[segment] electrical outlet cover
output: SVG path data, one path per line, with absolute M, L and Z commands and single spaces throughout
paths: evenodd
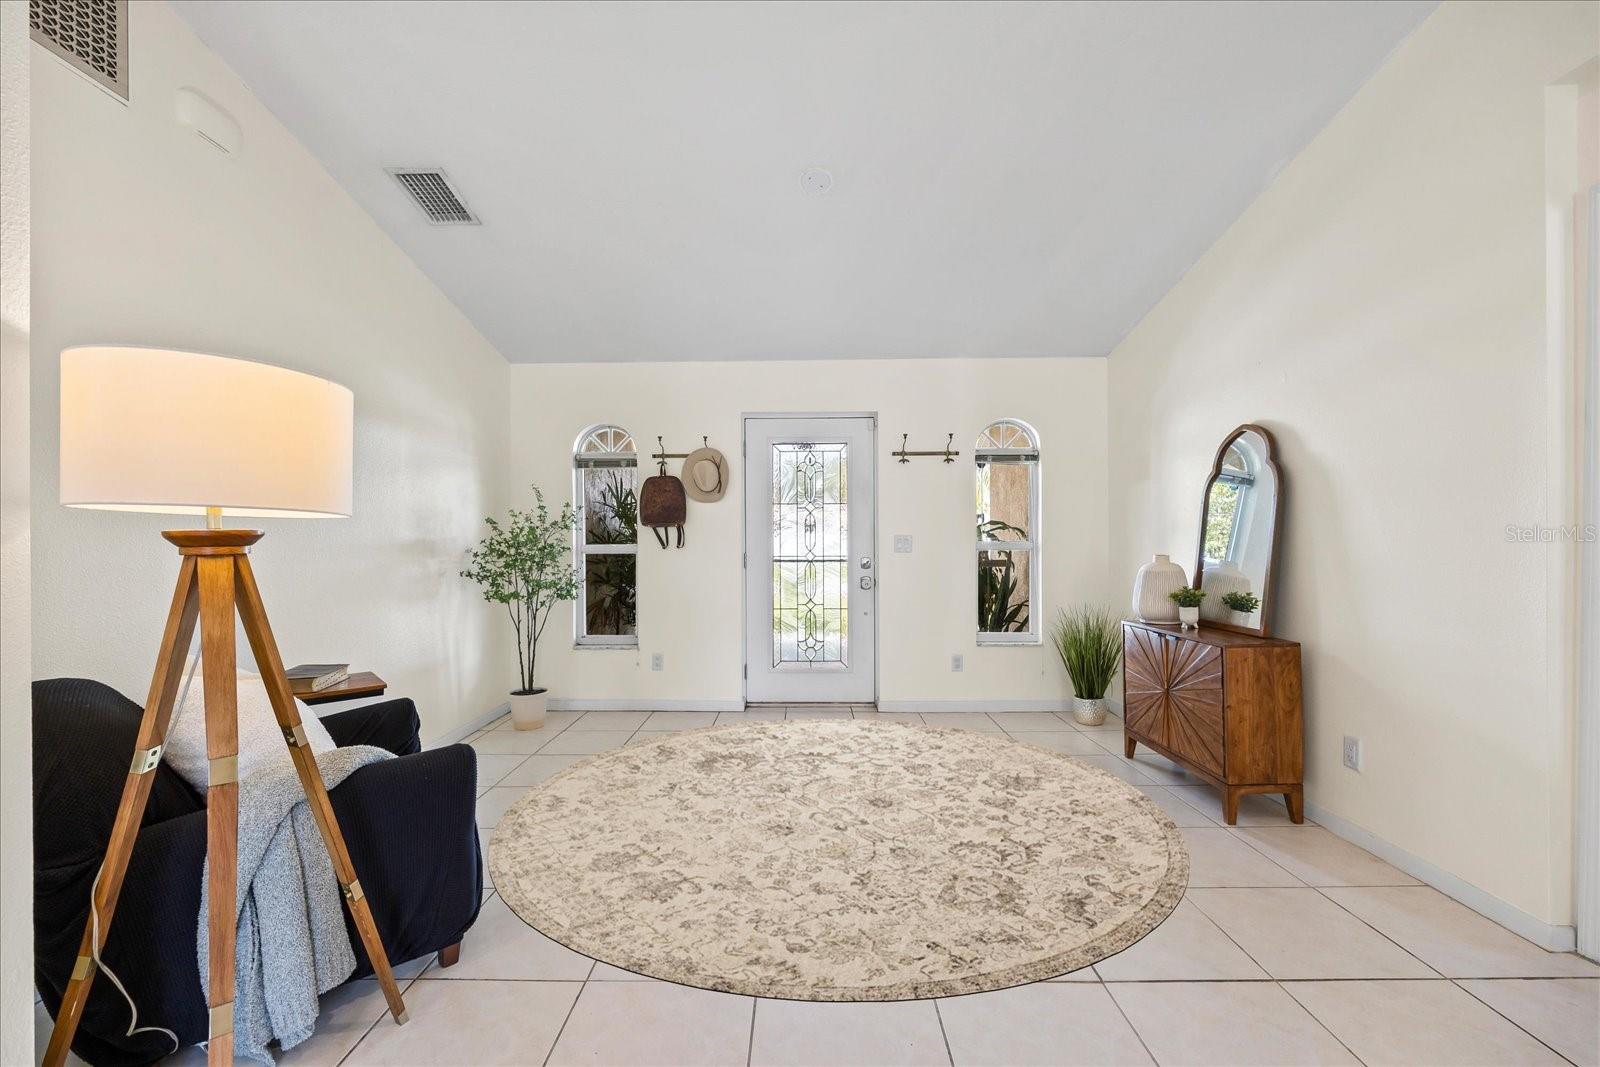
M 1343 741 L 1343 762 L 1344 766 L 1357 772 L 1361 771 L 1362 756 L 1360 739 L 1352 736 L 1344 736 Z
M 954 672 L 962 672 L 964 669 L 964 656 L 958 653 L 951 656 L 951 670 Z
M 913 539 L 911 535 L 894 535 L 893 542 L 893 549 L 895 553 L 905 554 L 913 552 Z
M 664 668 L 664 654 L 657 652 L 652 655 L 651 662 L 651 669 L 654 671 L 662 671 Z

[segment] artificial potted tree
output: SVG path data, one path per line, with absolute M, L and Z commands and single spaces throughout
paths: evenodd
M 1052 629 L 1052 641 L 1070 677 L 1074 693 L 1072 710 L 1075 721 L 1088 726 L 1097 726 L 1105 721 L 1107 712 L 1106 694 L 1122 660 L 1121 624 L 1105 609 L 1084 606 L 1061 611 Z
M 489 533 L 470 553 L 468 568 L 460 574 L 481 586 L 485 600 L 505 605 L 516 635 L 520 687 L 509 695 L 514 727 L 522 731 L 540 728 L 546 720 L 547 690 L 534 684 L 537 646 L 554 605 L 577 598 L 579 576 L 571 561 L 572 540 L 577 518 L 571 504 L 564 504 L 559 515 L 552 518 L 541 491 L 535 486 L 536 505 L 533 511 L 511 509 L 504 524 L 491 517 L 485 520 Z

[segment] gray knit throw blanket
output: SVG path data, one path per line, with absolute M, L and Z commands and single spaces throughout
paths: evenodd
M 238 826 L 236 960 L 234 1015 L 234 1054 L 273 1065 L 268 1046 L 274 1039 L 285 1051 L 312 1036 L 318 1012 L 318 996 L 340 984 L 353 972 L 356 963 L 344 922 L 341 894 L 329 857 L 292 764 L 287 759 L 252 774 L 240 783 Z M 394 757 L 381 748 L 354 745 L 316 755 L 324 784 L 331 790 L 360 767 Z M 198 922 L 197 952 L 202 990 L 208 988 L 208 862 L 202 873 L 202 891 Z

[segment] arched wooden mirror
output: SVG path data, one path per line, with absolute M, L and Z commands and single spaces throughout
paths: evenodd
M 1245 424 L 1230 433 L 1219 448 L 1205 488 L 1193 585 L 1208 593 L 1200 608 L 1201 624 L 1261 636 L 1269 636 L 1274 593 L 1273 580 L 1284 489 L 1281 472 L 1275 460 L 1273 435 L 1259 425 Z M 1260 603 L 1251 611 L 1239 611 L 1224 601 L 1230 593 L 1255 597 Z

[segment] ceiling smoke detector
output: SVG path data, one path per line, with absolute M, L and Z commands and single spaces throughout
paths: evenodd
M 834 183 L 834 177 L 830 171 L 822 167 L 812 166 L 803 170 L 800 175 L 800 183 L 802 188 L 808 192 L 815 194 L 827 193 L 832 187 Z
M 464 199 L 454 187 L 443 170 L 436 167 L 390 167 L 385 169 L 410 196 L 431 223 L 435 225 L 480 225 L 481 221 L 467 206 Z

